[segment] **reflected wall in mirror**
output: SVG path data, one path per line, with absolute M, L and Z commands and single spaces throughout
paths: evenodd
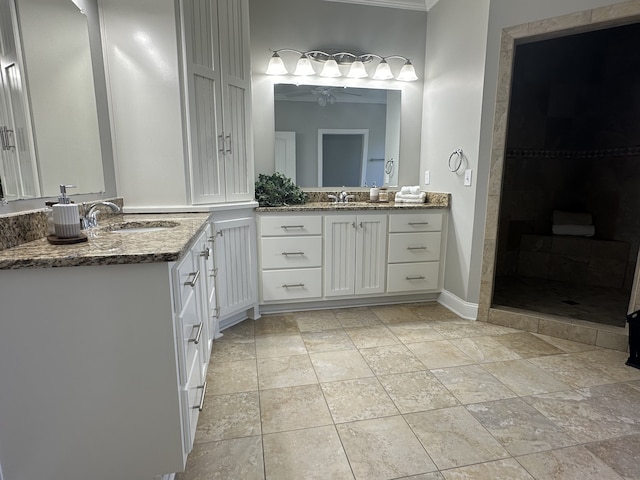
M 0 125 L 4 126 L 2 161 L 0 172 L 4 196 L 8 200 L 58 195 L 60 184 L 73 184 L 78 186 L 74 193 L 97 193 L 105 191 L 97 108 L 87 19 L 80 8 L 87 0 L 0 0 L 0 36 L 2 43 L 0 62 L 2 69 L 0 84 Z
M 301 187 L 361 187 L 366 184 L 397 186 L 399 160 L 400 114 L 400 91 L 336 86 L 275 84 L 274 89 L 274 103 L 276 138 L 276 169 L 290 177 Z M 331 133 L 323 136 L 322 131 Z

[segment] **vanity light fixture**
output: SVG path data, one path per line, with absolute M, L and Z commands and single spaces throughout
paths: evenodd
M 287 75 L 288 71 L 279 53 L 284 52 L 296 53 L 299 57 L 293 74 L 297 76 L 311 76 L 317 74 L 312 62 L 324 64 L 319 74 L 323 77 L 337 78 L 343 75 L 340 67 L 349 67 L 346 77 L 358 79 L 369 77 L 365 64 L 378 60 L 373 77 L 374 80 L 393 80 L 394 75 L 387 60 L 394 59 L 399 59 L 405 62 L 395 79 L 401 81 L 414 81 L 418 79 L 414 67 L 409 59 L 403 56 L 395 55 L 384 57 L 373 53 L 357 54 L 347 52 L 329 53 L 317 50 L 304 52 L 292 49 L 281 49 L 272 51 L 272 55 L 265 73 L 269 75 Z

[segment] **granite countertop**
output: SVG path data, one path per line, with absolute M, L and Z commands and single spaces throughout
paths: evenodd
M 256 212 L 268 213 L 273 212 L 290 212 L 323 211 L 358 210 L 399 210 L 449 208 L 450 200 L 450 194 L 446 193 L 437 193 L 429 192 L 427 195 L 427 202 L 418 204 L 410 203 L 396 203 L 392 201 L 385 203 L 363 201 L 359 199 L 345 203 L 335 203 L 328 201 L 312 201 L 304 204 L 273 207 L 260 207 L 256 208 Z
M 164 262 L 175 261 L 189 248 L 194 237 L 207 220 L 209 213 L 177 213 L 175 214 L 128 214 L 112 217 L 118 221 L 112 222 L 106 221 L 97 228 L 83 231 L 89 238 L 88 242 L 68 245 L 51 245 L 45 237 L 0 251 L 0 269 L 44 268 L 77 266 Z M 160 230 L 152 230 L 145 232 L 115 233 L 111 230 L 117 230 L 128 222 L 143 222 L 149 226 L 154 225 L 163 226 L 170 222 L 177 225 Z

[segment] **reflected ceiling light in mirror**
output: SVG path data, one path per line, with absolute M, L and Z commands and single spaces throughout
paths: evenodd
M 375 80 L 388 80 L 395 79 L 401 81 L 416 81 L 418 77 L 410 60 L 404 56 L 394 55 L 383 57 L 374 53 L 356 54 L 349 52 L 328 53 L 318 50 L 304 52 L 292 49 L 281 49 L 272 51 L 272 55 L 265 73 L 269 75 L 287 75 L 288 71 L 279 52 L 289 52 L 300 55 L 293 75 L 300 76 L 311 76 L 316 74 L 312 62 L 322 63 L 323 67 L 319 75 L 323 77 L 335 78 L 343 76 L 340 67 L 350 67 L 346 77 L 354 79 L 360 79 L 369 77 L 365 64 L 378 61 L 373 78 Z M 397 76 L 394 75 L 388 62 L 391 59 L 399 59 L 405 62 Z

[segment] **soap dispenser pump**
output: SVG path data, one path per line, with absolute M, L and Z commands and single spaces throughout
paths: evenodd
M 78 205 L 72 204 L 67 194 L 67 188 L 75 188 L 75 185 L 65 185 L 63 183 L 60 187 L 60 195 L 57 197 L 59 202 L 52 207 L 54 220 L 55 234 L 58 238 L 74 238 L 80 236 L 80 222 Z

